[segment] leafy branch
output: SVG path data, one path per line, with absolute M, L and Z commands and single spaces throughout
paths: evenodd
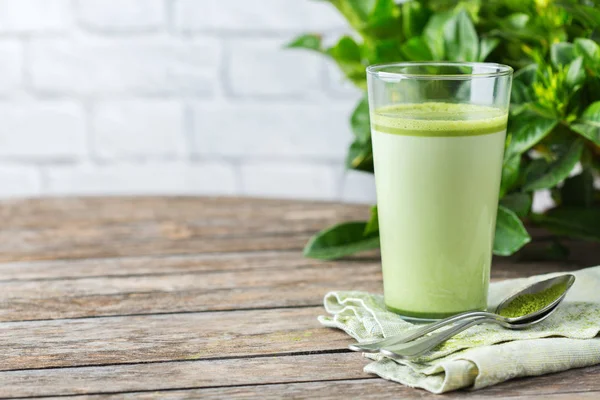
M 325 48 L 320 34 L 301 35 L 289 43 L 288 47 L 315 51 L 331 59 L 351 82 L 361 90 L 366 90 L 365 67 L 371 64 L 404 61 L 444 60 L 457 61 L 487 61 L 508 64 L 515 68 L 501 186 L 493 253 L 504 256 L 513 254 L 531 240 L 524 223 L 542 226 L 555 234 L 555 245 L 560 247 L 559 239 L 565 237 L 600 241 L 600 192 L 593 186 L 600 173 L 600 14 L 598 0 L 566 0 L 562 1 L 506 0 L 468 2 L 456 0 L 413 0 L 398 4 L 393 0 L 326 0 L 344 16 L 356 34 L 342 36 L 331 47 Z M 343 223 L 320 232 L 311 239 L 305 249 L 305 256 L 331 259 L 379 247 L 376 205 L 369 221 Z M 352 113 L 350 123 L 354 139 L 349 149 L 346 164 L 348 168 L 372 174 L 373 164 L 368 100 L 363 96 Z M 533 194 L 540 190 L 550 190 L 556 203 L 555 207 L 542 214 L 532 212 Z

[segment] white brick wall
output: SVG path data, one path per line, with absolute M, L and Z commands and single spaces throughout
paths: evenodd
M 91 116 L 92 147 L 98 157 L 102 159 L 136 158 L 184 158 L 186 153 L 184 131 L 184 108 L 181 102 L 177 100 L 149 100 L 103 101 L 92 107 Z
M 123 32 L 159 30 L 164 27 L 167 19 L 167 9 L 163 0 L 78 0 L 76 6 L 78 21 L 84 29 L 111 32 Z
M 61 32 L 67 32 L 72 26 L 72 12 L 70 0 L 0 0 L 0 32 L 5 33 L 32 33 L 43 34 Z
M 82 106 L 74 102 L 58 100 L 54 101 L 27 102 L 19 101 L 6 101 L 0 102 L 0 155 L 1 159 L 27 159 L 44 161 L 51 160 L 75 160 L 85 158 L 85 118 Z
M 86 165 L 75 167 L 51 167 L 47 169 L 47 179 L 48 192 L 52 194 L 140 194 L 232 194 L 236 193 L 234 170 L 232 166 L 217 162 L 201 162 L 191 165 L 181 162 L 154 162 L 152 163 L 120 163 L 97 166 Z
M 284 44 L 303 31 L 324 32 L 332 39 L 344 31 L 344 21 L 327 2 L 307 0 L 0 0 L 0 197 L 51 195 L 132 194 L 214 194 L 304 198 L 372 202 L 374 198 L 372 179 L 367 175 L 344 172 L 343 162 L 351 136 L 347 119 L 360 93 L 342 82 L 339 73 L 323 58 L 309 52 L 282 49 Z
M 339 161 L 344 158 L 350 139 L 347 120 L 352 104 L 348 102 L 340 103 L 283 103 L 276 101 L 253 101 L 235 104 L 219 105 L 201 103 L 193 106 L 192 117 L 194 150 L 198 155 L 207 156 L 217 154 L 235 158 L 272 159 L 304 159 L 309 164 L 312 159 L 317 158 L 324 161 Z
M 0 40 L 0 96 L 9 95 L 19 89 L 23 82 L 23 54 L 22 47 L 17 40 L 9 39 Z
M 239 96 L 258 96 L 262 97 L 271 96 L 280 96 L 301 97 L 307 95 L 318 95 L 322 89 L 323 73 L 323 59 L 316 54 L 303 51 L 286 51 L 282 49 L 282 40 L 278 38 L 249 38 L 247 39 L 232 39 L 227 42 L 229 57 L 225 78 L 232 95 Z
M 193 41 L 181 38 L 153 38 L 123 37 L 118 39 L 104 38 L 32 39 L 29 48 L 29 67 L 32 89 L 41 93 L 98 96 L 156 95 L 160 94 L 183 95 L 211 95 L 217 85 L 217 75 L 220 49 L 217 41 L 212 38 L 201 38 Z
M 271 32 L 275 34 L 286 32 L 311 31 L 328 31 L 344 28 L 344 21 L 331 6 L 315 4 L 317 2 L 304 0 L 175 0 L 174 11 L 176 28 L 182 31 L 200 31 L 213 30 L 236 32 Z
M 338 197 L 338 184 L 341 170 L 331 165 L 310 163 L 254 162 L 247 162 L 242 165 L 241 169 L 243 194 L 255 196 L 281 197 L 308 198 L 317 197 L 321 199 L 333 200 Z M 309 186 L 312 190 L 310 192 L 306 190 Z

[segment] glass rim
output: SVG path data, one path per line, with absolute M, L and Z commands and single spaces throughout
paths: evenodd
M 514 71 L 512 67 L 503 64 L 487 62 L 460 62 L 438 61 L 424 61 L 420 62 L 403 62 L 375 64 L 368 66 L 366 69 L 367 74 L 380 79 L 391 78 L 395 80 L 400 79 L 444 80 L 466 80 L 480 78 L 493 78 L 505 76 L 510 76 Z M 384 71 L 388 68 L 401 67 L 482 67 L 496 70 L 488 72 L 440 74 L 430 73 L 412 73 L 394 72 Z

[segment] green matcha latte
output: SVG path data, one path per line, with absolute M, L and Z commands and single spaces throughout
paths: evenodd
M 405 316 L 420 318 L 438 318 L 469 310 L 482 310 L 486 308 L 489 277 L 507 119 L 506 112 L 495 108 L 474 105 L 430 102 L 419 104 L 404 104 L 378 108 L 371 114 L 372 134 L 378 205 L 385 303 L 389 309 Z

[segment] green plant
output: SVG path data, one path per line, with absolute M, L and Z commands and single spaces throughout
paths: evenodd
M 600 241 L 600 193 L 593 185 L 600 172 L 600 10 L 596 0 L 472 0 L 414 0 L 398 4 L 393 0 L 327 0 L 344 16 L 356 34 L 343 36 L 331 47 L 325 48 L 320 34 L 307 34 L 297 37 L 287 47 L 314 50 L 332 59 L 348 79 L 363 91 L 366 87 L 365 67 L 371 64 L 401 61 L 447 60 L 454 61 L 493 61 L 513 66 L 516 71 L 514 78 L 494 248 L 496 255 L 511 255 L 531 240 L 522 221 L 543 227 L 554 233 L 557 247 L 561 236 Z M 379 246 L 376 205 L 370 221 L 343 223 L 317 233 L 305 247 L 305 256 L 327 259 L 336 258 Z M 345 163 L 348 168 L 373 173 L 373 165 L 368 104 L 364 97 L 352 113 L 350 122 L 354 138 Z M 549 188 L 557 205 L 543 214 L 532 212 L 533 192 Z

